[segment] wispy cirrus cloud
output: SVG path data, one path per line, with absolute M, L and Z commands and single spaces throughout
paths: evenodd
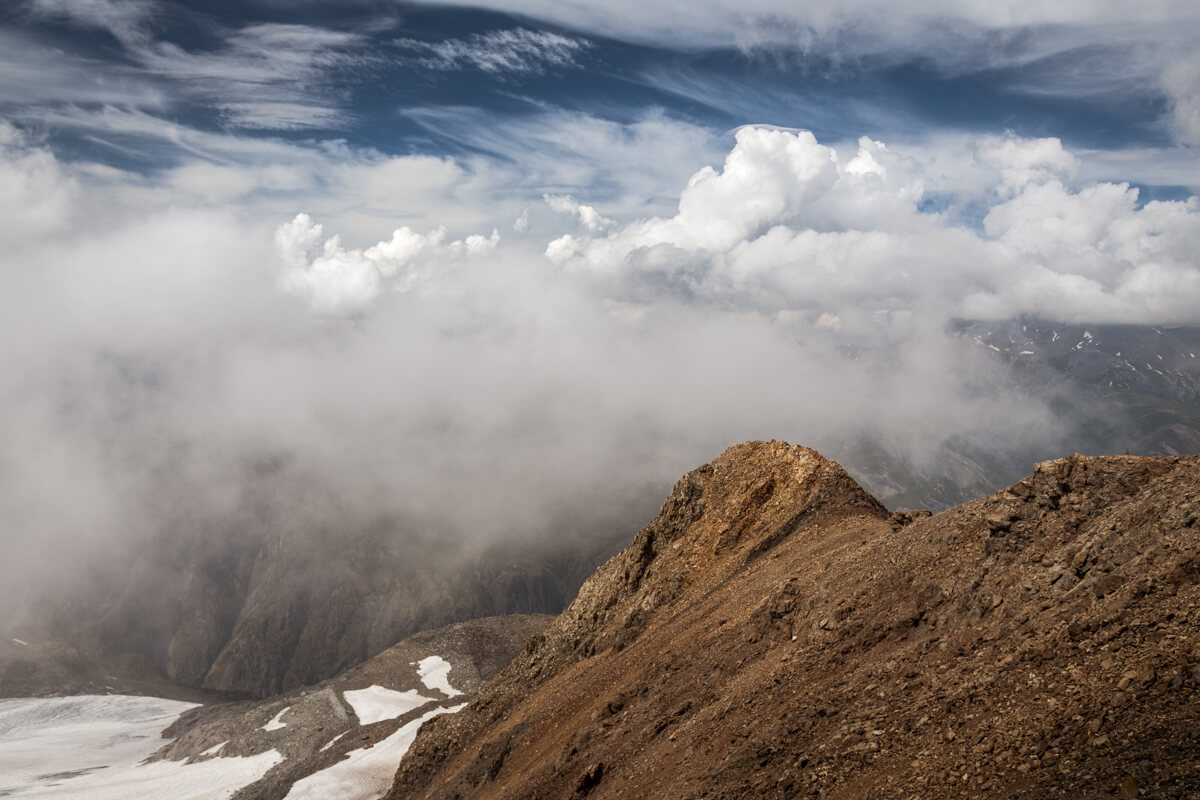
M 466 38 L 429 42 L 408 38 L 397 39 L 394 43 L 399 48 L 414 53 L 413 59 L 423 67 L 441 70 L 475 69 L 495 75 L 512 74 L 542 74 L 552 69 L 568 69 L 578 67 L 580 58 L 591 45 L 586 39 L 565 36 L 557 33 L 519 28 L 472 35 Z
M 371 59 L 363 54 L 365 41 L 361 35 L 311 26 L 272 23 L 247 26 L 230 34 L 221 49 L 210 52 L 191 52 L 173 43 L 159 43 L 136 51 L 136 56 L 148 70 L 179 82 L 186 92 L 196 95 L 220 110 L 227 120 L 238 127 L 278 129 L 336 128 L 349 117 L 342 105 L 342 97 L 331 76 L 337 70 L 366 63 Z
M 34 37 L 0 31 L 0 43 L 8 44 L 0 55 L 0 100 L 21 105 L 24 116 L 33 117 L 39 107 L 59 102 L 100 103 L 142 109 L 169 97 L 173 103 L 196 103 L 216 111 L 227 125 L 235 128 L 266 130 L 341 129 L 353 119 L 346 108 L 349 92 L 342 80 L 345 74 L 372 62 L 367 34 L 326 28 L 319 25 L 257 22 L 231 28 L 205 21 L 217 43 L 203 50 L 156 37 L 153 25 L 158 8 L 145 0 L 32 0 L 28 8 L 33 18 L 109 32 L 122 46 L 125 62 L 90 60 L 63 52 Z M 32 64 L 37 71 L 38 91 L 32 104 L 28 89 Z
M 148 26 L 154 14 L 155 9 L 152 0 L 32 0 L 31 7 L 33 13 L 41 17 L 65 19 L 78 26 L 104 29 L 125 46 L 138 46 L 146 43 L 150 37 Z
M 581 33 L 685 52 L 733 48 L 755 57 L 820 64 L 836 71 L 872 70 L 889 65 L 918 63 L 945 76 L 983 75 L 1019 95 L 1093 99 L 1117 103 L 1149 97 L 1163 101 L 1162 128 L 1180 144 L 1200 142 L 1196 111 L 1200 106 L 1200 72 L 1191 63 L 1200 29 L 1200 5 L 1172 0 L 1067 0 L 1051 3 L 944 0 L 915 0 L 901 6 L 882 0 L 816 0 L 799 4 L 788 0 L 696 0 L 682 14 L 674 4 L 621 0 L 601 4 L 574 0 L 416 0 L 423 4 L 452 4 L 520 14 Z M 650 76 L 664 81 L 671 75 Z

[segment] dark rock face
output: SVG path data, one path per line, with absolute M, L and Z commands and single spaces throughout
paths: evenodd
M 133 563 L 94 585 L 80 586 L 76 597 L 60 603 L 47 626 L 13 636 L 53 641 L 87 665 L 87 680 L 64 677 L 60 686 L 45 672 L 38 693 L 68 693 L 83 685 L 100 688 L 115 677 L 171 683 L 209 691 L 263 697 L 320 681 L 356 665 L 414 633 L 477 617 L 560 612 L 598 563 L 618 548 L 612 538 L 574 539 L 539 547 L 514 545 L 466 554 L 411 536 L 403 529 L 383 527 L 379 530 L 330 531 L 300 528 L 285 532 L 230 531 L 226 533 L 178 531 L 154 540 L 131 556 Z M 29 693 L 29 679 L 18 679 L 19 663 L 9 680 L 0 675 L 0 696 Z M 137 675 L 125 674 L 129 665 L 136 665 Z
M 205 688 L 240 689 L 260 696 L 315 682 L 350 667 L 412 633 L 471 618 L 505 614 L 554 612 L 562 608 L 593 563 L 581 557 L 564 565 L 553 565 L 536 560 L 504 562 L 479 559 L 466 572 L 425 560 L 420 552 L 410 553 L 413 562 L 382 549 L 377 555 L 379 576 L 356 568 L 340 552 L 324 553 L 299 565 L 283 547 L 260 554 L 250 581 L 250 589 L 227 642 L 214 659 L 203 680 Z M 178 636 L 190 637 L 190 631 L 182 628 Z
M 1072 457 L 1039 464 L 1032 475 L 996 494 L 932 515 L 890 515 L 838 467 L 810 450 L 774 442 L 741 444 L 679 482 L 656 519 L 584 584 L 575 602 L 461 713 L 427 722 L 400 768 L 390 798 L 731 797 L 1194 797 L 1200 789 L 1200 643 L 1200 457 Z

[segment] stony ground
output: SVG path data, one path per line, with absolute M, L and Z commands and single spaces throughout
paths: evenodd
M 835 465 L 810 450 L 773 442 L 740 444 L 680 481 L 654 521 L 585 584 L 577 600 L 462 712 L 426 723 L 397 776 L 391 798 L 973 798 L 1182 798 L 1200 795 L 1200 457 L 1075 457 L 1039 464 L 1031 476 L 996 494 L 934 515 L 890 514 Z
M 542 630 L 552 618 L 544 615 L 513 615 L 468 621 L 411 636 L 367 662 L 325 682 L 269 699 L 206 705 L 186 712 L 163 734 L 172 740 L 154 758 L 196 762 L 208 759 L 256 755 L 274 749 L 285 758 L 258 781 L 233 795 L 239 800 L 280 800 L 296 781 L 342 761 L 348 752 L 372 746 L 435 706 L 453 707 L 467 700 L 518 653 L 529 638 Z M 394 718 L 367 724 L 356 717 L 353 705 L 344 697 L 347 691 L 365 689 L 374 685 L 400 692 L 412 690 L 435 701 Z M 435 654 L 450 664 L 449 683 L 463 695 L 447 696 L 422 684 L 415 663 Z M 285 710 L 278 724 L 268 724 Z

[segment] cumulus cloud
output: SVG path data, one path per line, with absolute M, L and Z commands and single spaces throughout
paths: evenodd
M 517 28 L 472 35 L 464 39 L 450 39 L 434 42 L 405 38 L 395 40 L 394 45 L 406 51 L 418 53 L 414 60 L 423 67 L 439 70 L 454 70 L 472 68 L 495 75 L 530 73 L 540 74 L 552 69 L 567 69 L 579 67 L 579 58 L 591 46 L 587 40 L 546 31 L 536 31 L 523 28 Z
M 582 225 L 590 231 L 599 231 L 613 225 L 612 221 L 602 216 L 594 207 L 580 203 L 573 197 L 569 195 L 557 195 L 545 194 L 542 200 L 555 212 L 577 217 Z
M 1002 178 L 998 190 L 1003 196 L 1012 196 L 1030 183 L 1041 182 L 1051 179 L 1070 180 L 1078 171 L 1080 164 L 1077 158 L 1065 150 L 1058 138 L 1024 139 L 1010 134 L 1002 137 L 986 136 L 980 139 L 974 149 L 974 158 L 979 165 L 997 170 Z
M 276 247 L 288 269 L 281 280 L 284 289 L 307 299 L 315 313 L 331 316 L 352 316 L 368 309 L 387 285 L 401 291 L 421 279 L 420 268 L 432 262 L 439 269 L 462 257 L 478 257 L 494 249 L 501 239 L 496 229 L 489 238 L 477 234 L 444 244 L 445 228 L 437 228 L 421 235 L 407 227 L 396 228 L 389 240 L 382 241 L 364 250 L 344 248 L 338 235 L 321 241 L 323 226 L 313 223 L 308 214 L 300 213 L 291 222 L 280 225 L 275 232 Z
M 720 171 L 707 167 L 695 173 L 680 195 L 677 214 L 632 222 L 605 235 L 567 234 L 549 243 L 546 256 L 567 269 L 592 275 L 611 291 L 633 298 L 668 289 L 706 303 L 734 303 L 768 311 L 805 310 L 836 313 L 845 321 L 856 312 L 937 309 L 942 316 L 1002 318 L 1024 313 L 1100 321 L 1196 323 L 1200 318 L 1200 272 L 1191 254 L 1200 242 L 1197 200 L 1139 205 L 1137 191 L 1126 184 L 1098 183 L 1073 189 L 1066 184 L 1079 162 L 1054 139 L 982 138 L 974 148 L 976 172 L 994 176 L 990 205 L 980 230 L 953 216 L 924 209 L 927 180 L 920 164 L 866 138 L 854 153 L 841 155 L 807 132 L 745 127 Z

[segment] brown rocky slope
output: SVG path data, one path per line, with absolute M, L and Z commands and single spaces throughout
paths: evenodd
M 687 798 L 1196 797 L 1200 791 L 1200 457 L 1069 457 L 1037 465 L 1033 475 L 994 495 L 930 516 L 889 513 L 835 464 L 804 448 L 772 442 L 740 444 L 679 481 L 656 519 L 584 585 L 576 601 L 463 711 L 426 723 L 396 776 L 390 798 Z

